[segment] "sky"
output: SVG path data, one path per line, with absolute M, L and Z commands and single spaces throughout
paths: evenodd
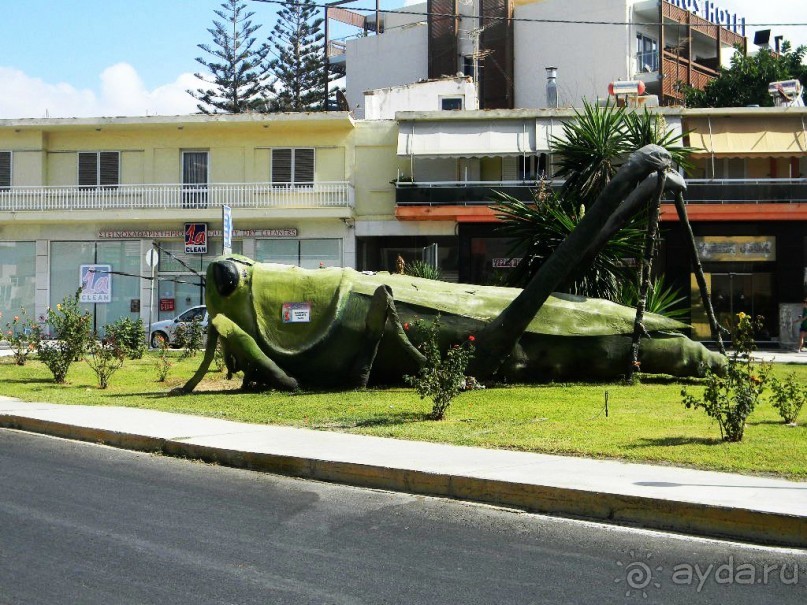
M 199 82 L 193 74 L 203 68 L 194 58 L 205 55 L 196 45 L 212 41 L 208 31 L 222 0 L 3 0 L 3 33 L 0 39 L 0 119 L 137 115 L 176 115 L 196 112 L 196 102 L 185 90 L 197 88 Z M 804 0 L 721 0 L 718 4 L 745 17 L 749 23 L 807 23 L 807 6 Z M 277 4 L 245 0 L 256 24 L 263 25 L 254 35 L 262 42 L 269 34 L 276 21 Z M 772 27 L 774 35 L 783 35 L 796 45 L 807 44 L 807 26 L 796 27 Z M 416 0 L 382 0 L 381 8 L 395 8 Z M 352 6 L 369 7 L 376 5 L 374 0 L 360 0 Z M 350 29 L 336 29 L 336 36 L 347 35 Z M 768 29 L 749 25 L 749 37 L 755 29 Z

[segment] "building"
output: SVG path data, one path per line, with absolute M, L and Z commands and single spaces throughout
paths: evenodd
M 791 342 L 801 299 L 807 290 L 807 109 L 801 108 L 680 109 L 662 108 L 657 110 L 672 130 L 689 132 L 686 140 L 695 150 L 692 169 L 687 176 L 689 216 L 712 294 L 713 307 L 726 325 L 740 311 L 767 318 L 763 339 Z M 438 261 L 448 278 L 470 283 L 501 283 L 512 265 L 512 243 L 497 232 L 498 222 L 492 204 L 497 190 L 527 202 L 532 199 L 538 177 L 553 174 L 553 161 L 549 141 L 560 134 L 562 123 L 576 116 L 572 110 L 521 110 L 464 112 L 399 112 L 398 153 L 400 176 L 396 184 L 396 216 L 399 225 L 409 226 L 380 240 L 359 237 L 360 267 L 386 262 L 396 252 L 413 259 L 436 246 Z M 662 205 L 662 244 L 658 266 L 670 283 L 690 298 L 689 309 L 695 338 L 711 338 L 692 270 L 687 237 L 671 204 Z
M 369 90 L 459 74 L 473 76 L 479 87 L 479 107 L 483 109 L 546 108 L 544 68 L 557 67 L 560 106 L 576 106 L 582 98 L 606 97 L 610 81 L 640 79 L 646 83 L 648 94 L 657 95 L 664 105 L 680 101 L 682 84 L 701 88 L 716 75 L 719 65 L 727 63 L 736 45 L 746 50 L 745 20 L 716 2 L 685 0 L 473 0 L 430 0 L 397 11 L 382 12 L 380 33 L 348 40 L 340 54 L 332 57 L 333 66 L 346 74 L 346 96 L 350 109 L 363 118 L 363 93 Z M 331 16 L 347 22 L 343 8 Z
M 222 252 L 222 205 L 231 206 L 234 225 L 233 250 L 260 260 L 281 262 L 310 267 L 355 265 L 355 224 L 362 213 L 373 216 L 375 207 L 393 208 L 395 194 L 389 182 L 395 175 L 395 124 L 387 121 L 357 123 L 345 112 L 308 114 L 258 114 L 163 117 L 0 120 L 0 309 L 7 318 L 23 307 L 35 318 L 78 289 L 80 282 L 103 274 L 103 265 L 111 269 L 111 289 L 85 305 L 98 328 L 121 317 L 141 318 L 145 321 L 169 318 L 204 300 L 200 279 L 210 259 Z M 147 254 L 155 243 L 161 251 L 154 273 L 157 279 L 153 290 Z M 194 231 L 193 252 L 186 252 L 187 229 Z M 94 265 L 102 265 L 101 273 L 86 272 Z

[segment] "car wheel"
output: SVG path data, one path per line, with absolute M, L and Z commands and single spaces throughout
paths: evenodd
M 151 341 L 151 348 L 160 348 L 164 343 L 168 343 L 168 337 L 164 332 L 158 331 L 153 333 L 152 332 Z

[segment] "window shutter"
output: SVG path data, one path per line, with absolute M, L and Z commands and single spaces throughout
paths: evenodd
M 11 186 L 11 152 L 8 151 L 4 152 L 0 152 L 0 188 L 7 188 Z
M 78 155 L 78 183 L 80 188 L 96 188 L 98 184 L 98 153 L 92 153 L 80 152 Z
M 294 166 L 294 184 L 313 184 L 314 180 L 314 149 L 308 148 L 295 149 Z
M 502 181 L 514 181 L 519 180 L 518 171 L 518 166 L 519 158 L 514 156 L 507 156 L 502 158 Z
M 103 187 L 116 186 L 119 184 L 119 152 L 101 152 L 99 160 L 100 174 L 99 184 Z
M 272 149 L 272 156 L 271 179 L 273 183 L 283 184 L 292 182 L 292 149 Z

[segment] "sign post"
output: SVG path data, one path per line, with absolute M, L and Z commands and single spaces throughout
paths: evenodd
M 223 245 L 222 254 L 226 256 L 232 254 L 232 238 L 233 232 L 232 209 L 227 205 L 223 205 L 222 208 L 223 236 Z
M 149 309 L 148 330 L 146 337 L 146 342 L 147 346 L 151 346 L 150 339 L 153 320 L 155 284 L 156 278 L 156 272 L 159 261 L 159 252 L 153 248 L 146 253 L 146 263 L 151 269 L 151 284 Z

